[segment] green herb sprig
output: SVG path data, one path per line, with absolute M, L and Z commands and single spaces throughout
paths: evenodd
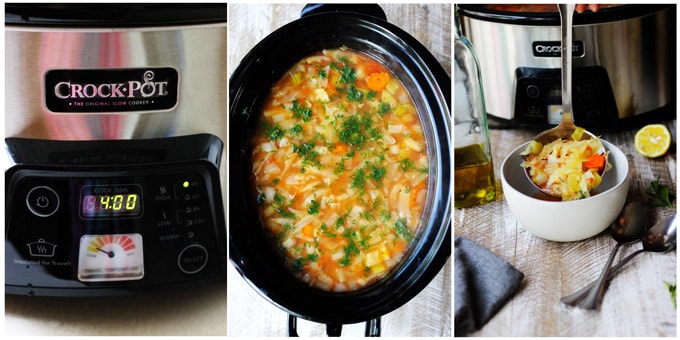
M 676 283 L 672 283 L 664 281 L 665 284 L 668 290 L 673 304 L 675 309 L 677 309 L 676 300 L 676 287 L 677 289 Z
M 658 207 L 674 207 L 672 202 L 673 196 L 670 192 L 669 187 L 664 185 L 660 183 L 660 177 L 657 177 L 657 179 L 651 182 L 649 186 L 645 189 L 645 193 L 649 196 L 647 203 L 650 205 Z

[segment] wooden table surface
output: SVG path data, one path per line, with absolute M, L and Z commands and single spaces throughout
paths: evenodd
M 452 323 L 451 318 L 451 259 L 422 292 L 405 305 L 381 318 L 382 336 L 451 336 Z M 276 29 L 294 20 L 298 19 L 304 4 L 230 4 L 228 11 L 229 34 L 228 39 L 228 69 L 230 75 L 249 50 L 258 42 Z M 285 336 L 287 331 L 287 314 L 262 298 L 242 279 L 231 264 L 228 273 L 227 315 L 228 336 Z M 451 69 L 451 38 L 452 8 L 450 4 L 380 4 L 386 14 L 388 21 L 398 26 L 413 36 L 429 49 L 447 71 Z M 323 335 L 326 326 L 299 321 L 300 335 Z M 363 335 L 363 325 L 357 324 L 343 328 L 343 335 Z
M 573 293 L 598 277 L 615 243 L 607 231 L 583 241 L 562 243 L 544 240 L 523 229 L 511 212 L 501 192 L 495 202 L 472 208 L 454 210 L 454 233 L 475 241 L 503 258 L 526 275 L 519 290 L 485 326 L 470 336 L 677 336 L 677 315 L 664 282 L 676 283 L 677 263 L 676 251 L 663 254 L 646 252 L 636 257 L 609 284 L 600 311 L 590 311 L 569 307 L 560 302 L 560 297 Z M 646 159 L 634 150 L 633 137 L 636 130 L 634 126 L 616 131 L 603 133 L 601 137 L 619 147 L 627 157 L 631 168 L 631 184 L 626 202 L 646 200 L 645 188 L 660 175 L 661 183 L 670 187 L 672 193 L 676 194 L 676 149 L 674 144 L 666 156 L 656 159 Z M 534 136 L 539 130 L 525 129 L 499 129 L 490 131 L 493 159 L 498 190 L 501 190 L 499 172 L 501 163 L 511 151 Z M 675 212 L 676 208 L 649 208 L 653 217 L 652 223 Z M 622 246 L 615 262 L 643 246 L 639 243 Z M 675 138 L 676 134 L 676 120 L 665 123 Z

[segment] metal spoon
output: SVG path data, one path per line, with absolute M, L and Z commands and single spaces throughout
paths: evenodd
M 560 123 L 555 127 L 544 131 L 535 136 L 534 140 L 541 143 L 542 145 L 546 145 L 558 139 L 569 140 L 573 140 L 573 134 L 578 128 L 574 123 L 573 118 L 572 95 L 572 65 L 573 15 L 575 4 L 558 4 L 561 21 L 561 85 L 562 107 L 562 118 Z M 529 168 L 526 168 L 526 172 L 532 184 L 542 191 L 553 196 L 560 196 L 547 188 L 541 187 L 535 184 L 531 179 L 529 172 Z M 583 134 L 578 140 L 597 138 L 594 134 L 583 129 Z M 599 172 L 600 176 L 604 175 L 605 167 Z
M 609 275 L 612 263 L 621 245 L 637 241 L 642 237 L 645 231 L 647 223 L 646 212 L 644 205 L 640 202 L 632 202 L 625 207 L 614 222 L 610 227 L 610 234 L 617 242 L 610 255 L 600 276 L 596 282 L 596 289 L 591 289 L 589 294 L 583 300 L 578 303 L 578 306 L 587 309 L 598 309 L 601 302 L 604 291 L 604 286 Z
M 647 251 L 664 253 L 675 249 L 676 245 L 676 232 L 677 228 L 676 219 L 676 214 L 673 215 L 660 221 L 647 231 L 642 238 L 642 242 L 643 248 L 632 253 L 611 268 L 611 270 L 607 277 L 607 281 L 611 279 L 622 270 L 623 267 L 633 258 L 643 252 Z M 563 297 L 561 301 L 566 304 L 573 306 L 577 305 L 590 294 L 591 290 L 597 287 L 597 281 L 595 281 L 580 290 L 568 296 Z

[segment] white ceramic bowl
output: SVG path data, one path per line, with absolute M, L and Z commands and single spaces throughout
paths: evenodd
M 591 197 L 573 201 L 549 201 L 533 197 L 542 193 L 531 184 L 520 164 L 522 160 L 520 154 L 526 147 L 528 142 L 513 150 L 501 165 L 501 178 L 504 196 L 511 211 L 523 227 L 537 236 L 548 240 L 565 242 L 582 240 L 595 235 L 608 228 L 618 215 L 625 204 L 630 181 L 628 160 L 622 151 L 607 141 L 602 140 L 606 150 L 610 151 L 608 161 L 613 167 L 604 175 L 602 183 L 593 192 Z

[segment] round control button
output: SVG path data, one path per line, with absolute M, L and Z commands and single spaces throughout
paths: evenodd
M 178 257 L 178 263 L 179 269 L 183 272 L 187 274 L 195 274 L 199 272 L 204 268 L 207 263 L 208 257 L 208 253 L 205 247 L 198 244 L 193 244 L 184 248 L 180 253 Z
M 31 189 L 28 194 L 26 200 L 27 205 L 30 211 L 37 216 L 42 217 L 48 217 L 55 213 L 58 209 L 60 204 L 58 195 L 52 188 L 45 186 L 38 186 Z
M 526 94 L 531 98 L 536 98 L 540 95 L 540 91 L 537 85 L 530 85 L 526 87 Z

